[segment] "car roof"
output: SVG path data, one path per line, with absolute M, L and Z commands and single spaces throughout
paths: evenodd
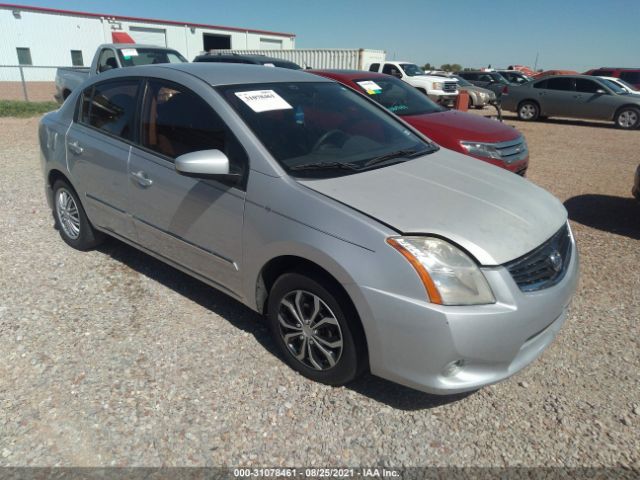
M 388 78 L 389 75 L 381 73 L 361 70 L 345 69 L 310 69 L 312 70 L 307 70 L 307 72 L 324 76 L 349 80 L 365 78 Z
M 104 44 L 98 45 L 98 49 L 107 48 L 122 49 L 131 48 L 135 49 L 139 48 L 143 49 L 157 49 L 175 51 L 175 49 L 173 48 L 163 46 L 147 44 L 127 43 L 108 43 Z
M 240 84 L 291 82 L 308 82 L 331 81 L 307 73 L 303 71 L 283 68 L 271 68 L 260 65 L 207 62 L 183 63 L 148 65 L 117 69 L 101 74 L 100 78 L 123 76 L 150 76 L 155 75 L 162 77 L 166 70 L 172 70 L 182 72 L 198 78 L 212 86 Z
M 295 63 L 291 61 L 284 59 L 274 57 L 270 57 L 265 55 L 251 54 L 246 55 L 244 54 L 236 54 L 232 53 L 226 54 L 211 54 L 207 53 L 196 56 L 197 59 L 215 58 L 224 59 L 244 59 L 257 62 L 278 62 Z

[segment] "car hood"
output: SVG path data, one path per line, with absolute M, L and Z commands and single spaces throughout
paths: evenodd
M 472 92 L 483 93 L 490 95 L 494 93 L 492 91 L 478 86 L 472 85 L 468 85 L 463 86 L 459 85 L 459 89 L 461 90 L 474 91 Z
M 429 137 L 438 142 L 434 132 L 446 132 L 447 138 L 453 138 L 457 140 L 464 140 L 495 143 L 518 139 L 521 135 L 517 130 L 498 121 L 489 119 L 473 114 L 452 110 L 442 112 L 402 117 L 408 123 Z
M 512 173 L 448 150 L 442 149 L 435 153 L 401 163 L 360 173 L 327 179 L 297 179 L 300 183 L 313 190 L 353 208 L 405 234 L 431 234 L 447 238 L 466 249 L 483 265 L 499 265 L 524 255 L 541 244 L 559 230 L 567 219 L 567 213 L 562 203 L 549 193 L 536 185 Z

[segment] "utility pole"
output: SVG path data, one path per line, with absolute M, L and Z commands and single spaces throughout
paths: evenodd
M 534 72 L 537 72 L 537 66 L 538 62 L 539 52 L 538 53 L 537 51 L 536 56 L 534 64 Z

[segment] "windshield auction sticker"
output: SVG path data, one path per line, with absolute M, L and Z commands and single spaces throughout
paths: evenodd
M 134 48 L 123 48 L 121 51 L 121 52 L 124 57 L 128 57 L 137 56 L 138 54 L 137 50 Z
M 239 98 L 255 112 L 259 113 L 267 111 L 291 109 L 293 107 L 289 104 L 273 90 L 259 90 L 257 91 L 235 92 L 235 95 Z
M 361 82 L 357 82 L 368 94 L 372 95 L 379 94 L 382 92 L 382 88 L 377 84 L 373 81 L 359 81 Z

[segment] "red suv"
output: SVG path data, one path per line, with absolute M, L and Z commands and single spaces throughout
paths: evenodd
M 441 146 L 461 153 L 466 154 L 524 176 L 528 167 L 529 156 L 527 144 L 523 136 L 515 129 L 499 122 L 476 115 L 447 109 L 434 103 L 427 96 L 408 84 L 392 76 L 374 72 L 343 70 L 308 70 L 308 72 L 338 81 L 348 87 L 373 99 Z
M 618 68 L 602 67 L 598 69 L 593 69 L 586 72 L 583 74 L 594 76 L 614 77 L 619 78 L 631 85 L 636 89 L 640 89 L 640 68 Z

